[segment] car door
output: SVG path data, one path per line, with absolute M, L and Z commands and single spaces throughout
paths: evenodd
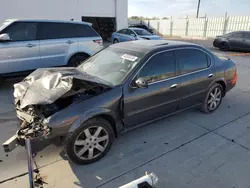
M 78 43 L 77 39 L 72 36 L 73 31 L 74 31 L 71 26 L 73 26 L 71 24 L 63 23 L 44 22 L 40 22 L 38 26 L 38 36 L 40 40 L 40 52 L 41 62 L 39 66 L 40 67 L 46 67 L 63 66 L 67 64 L 66 60 L 68 59 L 69 54 L 73 51 L 77 51 L 78 49 Z
M 127 29 L 125 33 L 127 36 L 127 41 L 135 40 L 136 38 L 136 33 L 130 29 Z
M 250 32 L 246 32 L 244 35 L 244 37 L 245 49 L 248 51 L 250 51 Z
M 205 97 L 210 85 L 215 78 L 214 71 L 214 63 L 212 58 L 209 54 L 205 52 L 200 49 L 192 48 L 187 48 L 183 49 L 179 49 L 175 50 L 175 56 L 177 63 L 177 74 L 180 80 L 180 85 L 178 85 L 180 94 L 181 94 L 181 98 L 179 104 L 179 109 L 183 109 L 202 103 Z
M 230 36 L 228 40 L 229 42 L 230 47 L 233 49 L 242 49 L 246 48 L 243 46 L 245 45 L 244 42 L 244 33 L 242 32 L 236 32 L 234 33 Z
M 175 77 L 176 75 L 176 65 L 173 51 L 163 51 L 152 55 L 140 69 L 135 74 L 128 83 L 124 84 L 124 121 L 126 128 L 127 128 L 155 119 L 175 111 L 177 107 L 179 96 L 179 88 L 175 86 L 179 85 L 179 79 Z M 147 80 L 148 84 L 148 88 L 142 88 L 136 87 L 135 82 L 137 78 L 143 78 Z
M 1 34 L 5 33 L 8 34 L 11 40 L 10 41 L 0 42 L 0 74 L 4 74 L 11 73 L 27 71 L 35 69 L 37 64 L 39 64 L 40 60 L 39 53 L 39 40 L 36 39 L 37 33 L 37 23 L 29 22 L 14 22 L 14 23 L 5 28 L 1 33 Z

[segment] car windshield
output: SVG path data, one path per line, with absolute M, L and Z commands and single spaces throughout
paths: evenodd
M 133 30 L 137 35 L 142 36 L 152 35 L 152 34 L 145 30 L 139 29 L 133 29 Z
M 84 72 L 90 75 L 97 77 L 102 80 L 111 84 L 114 86 L 119 85 L 124 81 L 129 74 L 135 67 L 145 54 L 144 53 L 130 50 L 113 47 L 108 47 L 93 56 L 85 61 L 80 65 L 78 67 L 79 70 Z
M 5 23 L 4 21 L 0 27 L 0 32 L 8 25 L 11 23 L 7 21 L 5 21 Z

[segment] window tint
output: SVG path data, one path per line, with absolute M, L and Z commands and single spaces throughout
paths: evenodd
M 119 31 L 116 33 L 125 34 L 125 31 L 127 30 L 123 29 Z
M 67 24 L 69 28 L 73 29 L 72 30 L 72 36 L 75 37 L 98 37 L 99 35 L 91 26 L 82 24 Z
M 238 32 L 238 33 L 231 34 L 233 35 L 230 37 L 237 38 L 243 38 L 243 33 Z
M 206 68 L 211 65 L 211 60 L 207 55 L 207 54 L 199 50 L 191 49 L 185 49 L 181 50 L 176 50 L 175 54 L 176 56 L 177 64 L 178 62 L 179 73 L 182 74 L 188 73 Z
M 90 27 L 90 26 L 82 24 L 78 24 L 60 23 L 41 23 L 39 24 L 39 28 L 38 35 L 39 39 L 56 39 L 65 38 L 84 37 L 95 37 L 99 35 Z
M 37 25 L 36 23 L 26 22 L 18 22 L 14 23 L 5 29 L 3 32 L 8 34 L 10 37 L 12 42 L 13 41 L 23 41 L 36 40 L 37 29 Z
M 169 78 L 174 77 L 176 72 L 175 69 L 176 66 L 175 65 L 174 52 L 172 51 L 170 52 L 164 52 L 156 55 L 151 58 L 142 69 L 139 74 L 138 77 L 144 77 L 149 83 L 165 79 Z
M 152 34 L 145 30 L 141 30 L 135 29 L 133 30 L 135 31 L 137 35 L 142 36 L 152 35 Z
M 246 32 L 248 33 L 245 33 L 244 37 L 249 40 L 250 40 L 250 33 Z
M 134 34 L 135 36 L 134 32 L 129 29 L 127 29 L 126 32 L 127 35 L 133 35 Z

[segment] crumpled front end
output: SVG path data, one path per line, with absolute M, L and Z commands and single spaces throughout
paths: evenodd
M 74 103 L 84 100 L 104 92 L 111 87 L 102 83 L 96 78 L 79 71 L 75 68 L 55 68 L 53 69 L 38 69 L 25 78 L 23 81 L 14 85 L 14 94 L 16 110 L 18 118 L 22 121 L 21 126 L 17 133 L 18 137 L 21 139 L 26 137 L 37 138 L 50 138 L 51 129 L 48 125 L 49 118 L 54 114 Z

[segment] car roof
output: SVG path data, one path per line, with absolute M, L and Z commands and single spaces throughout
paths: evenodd
M 161 49 L 170 49 L 184 47 L 200 47 L 199 45 L 191 43 L 179 41 L 167 40 L 135 40 L 137 41 L 133 41 L 118 43 L 111 45 L 111 47 L 115 47 L 119 48 L 128 49 L 135 51 L 146 53 L 147 53 L 154 50 Z
M 71 23 L 76 24 L 83 24 L 87 25 L 92 26 L 92 23 L 86 22 L 69 21 L 65 20 L 54 20 L 38 19 L 23 19 L 17 18 L 19 19 L 8 19 L 4 21 L 9 22 L 14 22 L 18 21 L 23 22 L 41 22 L 56 23 L 68 23 L 73 24 Z

